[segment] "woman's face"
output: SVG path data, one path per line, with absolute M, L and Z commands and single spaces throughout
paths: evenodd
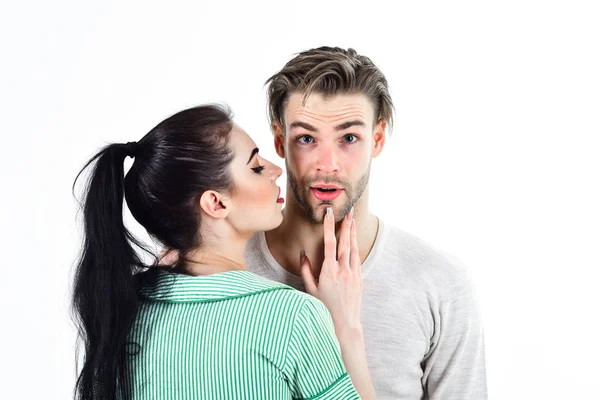
M 231 223 L 238 231 L 247 233 L 272 230 L 281 224 L 283 218 L 281 213 L 283 200 L 280 196 L 280 189 L 275 182 L 282 173 L 282 169 L 263 158 L 258 153 L 257 146 L 247 133 L 235 123 L 231 132 L 230 143 L 234 151 L 234 158 L 231 165 L 231 170 L 234 186 L 229 202 L 233 205 L 228 214 Z

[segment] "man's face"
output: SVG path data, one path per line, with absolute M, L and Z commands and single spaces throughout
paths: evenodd
M 289 98 L 284 110 L 284 130 L 278 125 L 274 126 L 276 148 L 279 155 L 285 158 L 288 184 L 296 201 L 313 223 L 322 223 L 327 207 L 332 207 L 338 221 L 343 218 L 363 195 L 368 187 L 371 159 L 381 153 L 385 140 L 385 121 L 375 122 L 374 106 L 364 94 L 343 94 L 325 97 L 321 94 L 311 94 L 303 105 L 302 102 L 303 94 L 295 92 Z

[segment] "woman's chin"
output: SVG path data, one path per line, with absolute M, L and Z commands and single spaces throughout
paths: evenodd
M 283 221 L 283 212 L 280 210 L 277 214 L 275 218 L 274 217 L 274 222 L 271 227 L 265 230 L 265 231 L 269 231 L 275 229 L 280 226 Z

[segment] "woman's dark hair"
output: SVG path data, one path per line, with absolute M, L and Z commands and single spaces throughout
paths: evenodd
M 84 362 L 75 389 L 75 399 L 99 399 L 130 398 L 124 385 L 128 335 L 138 307 L 138 291 L 134 274 L 148 268 L 137 254 L 134 246 L 143 247 L 125 227 L 123 219 L 123 197 L 133 216 L 151 236 L 168 248 L 184 254 L 202 245 L 202 239 L 199 235 L 200 219 L 198 199 L 208 189 L 231 193 L 232 179 L 228 169 L 234 154 L 228 142 L 233 125 L 231 112 L 225 106 L 207 105 L 184 110 L 166 119 L 150 131 L 138 143 L 112 144 L 105 147 L 87 163 L 76 178 L 75 183 L 86 168 L 95 162 L 84 196 L 83 209 L 85 235 L 74 278 L 73 309 L 85 352 Z M 127 156 L 134 156 L 134 163 L 124 177 L 124 161 Z

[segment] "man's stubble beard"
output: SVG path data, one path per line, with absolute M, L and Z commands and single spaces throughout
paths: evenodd
M 364 175 L 362 175 L 354 187 L 345 182 L 336 180 L 328 179 L 324 177 L 320 179 L 326 183 L 334 183 L 342 187 L 346 196 L 346 200 L 341 209 L 335 214 L 336 222 L 341 221 L 361 197 L 368 185 L 370 173 L 371 162 L 370 161 L 368 167 Z M 295 200 L 303 211 L 307 219 L 314 224 L 322 224 L 324 220 L 325 212 L 317 213 L 315 208 L 311 205 L 307 196 L 312 196 L 310 190 L 304 191 L 304 187 L 300 187 L 298 180 L 292 173 L 286 159 L 285 161 L 287 181 Z M 319 204 L 330 204 L 333 202 L 323 201 Z

